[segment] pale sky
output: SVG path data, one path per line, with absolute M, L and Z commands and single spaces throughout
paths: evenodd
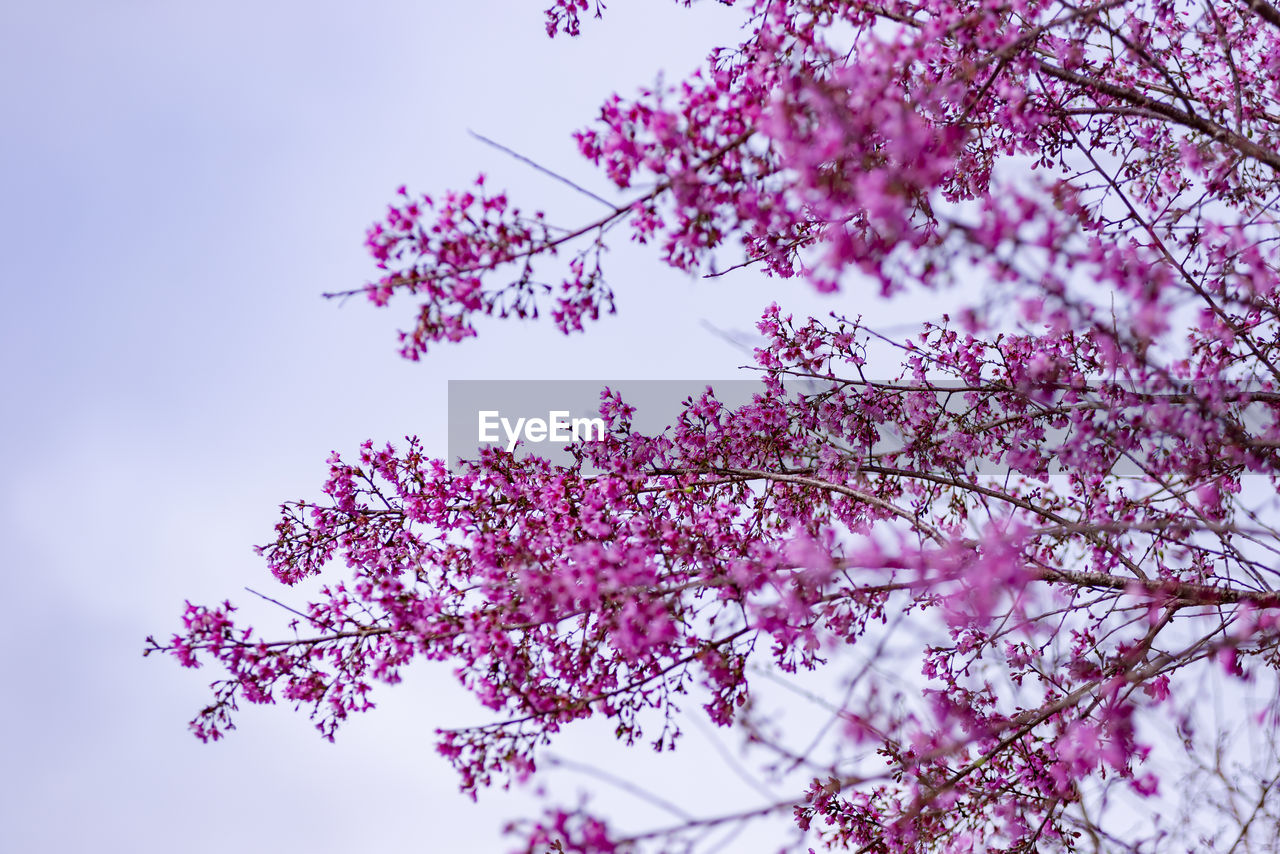
M 479 338 L 412 364 L 396 356 L 394 331 L 410 321 L 411 304 L 376 310 L 359 299 L 341 307 L 318 294 L 361 285 L 373 271 L 361 241 L 400 183 L 431 192 L 464 185 L 482 170 L 520 202 L 571 223 L 589 213 L 589 203 L 467 135 L 482 132 L 604 194 L 610 187 L 574 150 L 570 132 L 588 123 L 606 95 L 685 75 L 716 43 L 732 39 L 740 13 L 707 2 L 690 11 L 668 2 L 621 0 L 577 42 L 545 39 L 541 2 L 93 2 L 9 3 L 0 16 L 0 280 L 5 288 L 0 330 L 5 366 L 0 525 L 6 555 L 0 803 L 0 849 L 11 851 L 171 852 L 408 850 L 502 852 L 501 821 L 528 811 L 528 801 L 492 795 L 471 806 L 432 747 L 432 728 L 491 719 L 453 686 L 446 669 L 415 668 L 404 685 L 376 691 L 377 711 L 352 721 L 331 746 L 289 708 L 246 709 L 239 730 L 218 745 L 200 745 L 185 729 L 218 673 L 140 657 L 145 635 L 166 636 L 178 627 L 184 599 L 210 604 L 229 597 L 265 625 L 288 621 L 243 591 L 248 585 L 298 603 L 300 594 L 278 590 L 250 546 L 268 539 L 280 500 L 318 496 L 329 452 L 416 434 L 443 456 L 446 380 L 540 378 L 696 379 L 729 377 L 745 357 L 702 327 L 748 330 L 773 298 L 794 311 L 884 312 L 868 295 L 824 301 L 795 284 L 740 278 L 698 283 L 663 267 L 650 250 L 619 246 L 610 264 L 621 312 L 584 336 L 563 339 L 548 325 L 488 324 Z M 707 779 L 613 747 L 603 727 L 586 728 L 557 751 L 590 755 L 619 775 L 659 782 L 669 799 L 705 797 L 731 808 L 758 797 L 718 769 L 722 794 L 708 795 Z M 607 810 L 633 828 L 664 819 L 619 796 Z M 705 768 L 719 761 L 693 731 L 689 754 Z M 560 773 L 564 793 L 582 785 Z

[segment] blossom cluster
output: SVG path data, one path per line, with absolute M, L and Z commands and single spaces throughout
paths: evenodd
M 789 801 L 739 819 L 790 813 L 799 829 L 827 847 L 879 852 L 1031 851 L 1111 834 L 1092 807 L 1121 790 L 1142 801 L 1163 791 L 1144 726 L 1172 719 L 1191 743 L 1196 681 L 1207 671 L 1234 688 L 1280 670 L 1275 496 L 1280 490 L 1280 270 L 1275 233 L 1280 164 L 1280 14 L 1265 0 L 1200 5 L 1172 0 L 1106 0 L 1081 6 L 1053 0 L 761 0 L 748 6 L 748 36 L 680 85 L 609 100 L 577 146 L 629 200 L 579 229 L 555 230 L 484 187 L 434 198 L 402 195 L 367 240 L 383 276 L 362 290 L 378 305 L 417 300 L 417 325 L 402 337 L 405 356 L 474 335 L 476 316 L 535 316 L 542 300 L 565 333 L 614 306 L 599 261 L 606 232 L 619 222 L 676 268 L 720 278 L 732 263 L 832 291 L 868 288 L 897 301 L 976 281 L 983 287 L 962 311 L 892 345 L 902 358 L 894 371 L 871 365 L 867 352 L 887 339 L 855 318 L 797 319 L 772 306 L 759 321 L 761 389 L 750 405 L 727 407 L 708 389 L 663 433 L 636 432 L 628 403 L 606 388 L 599 409 L 610 430 L 563 467 L 490 448 L 453 471 L 410 438 L 400 448 L 366 442 L 352 460 L 334 454 L 321 499 L 287 504 L 263 557 L 283 585 L 321 574 L 330 582 L 293 625 L 294 638 L 264 640 L 235 624 L 231 606 L 191 606 L 165 650 L 189 668 L 214 659 L 228 674 L 192 727 L 202 739 L 222 736 L 239 701 L 307 706 L 326 737 L 417 657 L 451 662 L 460 681 L 499 717 L 494 723 L 440 733 L 439 746 L 467 790 L 535 775 L 544 746 L 568 723 L 593 716 L 610 718 L 620 739 L 670 749 L 692 696 L 714 725 L 743 725 L 763 750 L 775 749 L 751 728 L 752 667 L 783 674 L 838 665 L 857 649 L 911 654 L 920 672 L 913 695 L 871 667 L 835 710 L 845 744 L 875 746 L 870 760 L 835 756 Z M 528 829 L 527 851 L 615 852 L 640 841 L 583 812 L 555 809 Z M 548 13 L 548 31 L 577 35 L 586 0 L 561 0 Z M 557 285 L 542 284 L 534 266 L 561 252 L 573 253 Z

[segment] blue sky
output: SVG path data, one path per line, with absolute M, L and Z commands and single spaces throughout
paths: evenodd
M 464 185 L 482 170 L 524 204 L 573 222 L 591 204 L 467 136 L 468 128 L 493 137 L 603 193 L 610 190 L 569 139 L 608 95 L 686 73 L 719 41 L 732 39 L 739 14 L 706 2 L 689 11 L 670 3 L 621 1 L 579 41 L 545 39 L 540 2 L 76 3 L 53 1 L 0 11 L 0 265 L 4 400 L 0 524 L 6 556 L 0 765 L 0 849 L 66 851 L 388 850 L 504 851 L 499 825 L 529 803 L 493 795 L 472 806 L 430 744 L 433 727 L 489 719 L 438 670 L 418 669 L 406 685 L 377 693 L 380 710 L 352 723 L 334 746 L 321 741 L 305 717 L 280 708 L 250 710 L 226 743 L 203 747 L 184 731 L 214 674 L 141 657 L 142 639 L 176 629 L 183 601 L 236 600 L 265 624 L 282 620 L 242 588 L 271 589 L 270 578 L 249 547 L 268 538 L 279 501 L 318 494 L 329 452 L 415 433 L 444 455 L 445 384 L 450 378 L 725 378 L 745 358 L 701 325 L 746 330 L 772 298 L 797 311 L 867 311 L 855 297 L 829 304 L 795 286 L 750 278 L 699 284 L 663 267 L 643 248 L 618 247 L 611 266 L 621 312 L 584 336 L 562 339 L 548 326 L 489 325 L 476 340 L 410 364 L 395 356 L 394 330 L 408 321 L 412 307 L 325 302 L 319 293 L 361 285 L 373 270 L 360 243 L 401 182 L 423 192 Z M 705 780 L 617 750 L 601 730 L 586 729 L 569 742 L 624 775 L 659 781 L 670 798 L 706 792 Z M 619 799 L 624 817 L 639 823 L 649 815 Z M 744 795 L 729 782 L 724 804 Z

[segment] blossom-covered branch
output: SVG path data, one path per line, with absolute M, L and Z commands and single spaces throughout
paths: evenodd
M 627 402 L 603 391 L 604 440 L 576 444 L 568 466 L 490 449 L 453 471 L 411 439 L 398 447 L 367 442 L 352 461 L 334 454 L 321 499 L 287 504 L 263 557 L 282 584 L 322 575 L 328 583 L 283 640 L 236 627 L 231 606 L 189 606 L 181 633 L 152 645 L 191 667 L 213 659 L 227 672 L 194 729 L 210 740 L 232 727 L 236 703 L 285 701 L 309 708 L 326 737 L 416 658 L 447 661 L 497 720 L 439 735 L 466 791 L 537 774 L 545 746 L 568 723 L 607 717 L 622 740 L 675 747 L 684 714 L 739 728 L 756 751 L 813 775 L 787 799 L 654 831 L 620 830 L 578 809 L 557 809 L 526 827 L 526 851 L 612 852 L 651 844 L 692 847 L 702 829 L 790 813 L 808 844 L 867 852 L 1131 850 L 1222 818 L 1172 825 L 1170 780 L 1153 753 L 1181 743 L 1190 759 L 1200 755 L 1199 704 L 1206 690 L 1239 692 L 1238 718 L 1275 735 L 1280 644 L 1280 289 L 1276 205 L 1280 198 L 1280 14 L 1264 0 L 1205 5 L 1177 0 L 1108 0 L 1080 5 L 1046 0 L 762 0 L 744 5 L 745 35 L 679 86 L 609 100 L 576 144 L 626 199 L 592 222 L 558 229 L 484 186 L 436 197 L 401 196 L 367 239 L 382 274 L 362 291 L 380 306 L 415 302 L 417 323 L 402 335 L 406 357 L 477 334 L 478 317 L 551 315 L 565 333 L 615 307 L 600 253 L 622 226 L 673 266 L 732 287 L 730 272 L 752 267 L 823 290 L 911 302 L 957 287 L 967 306 L 906 339 L 889 339 L 854 318 L 796 319 L 771 306 L 760 320 L 759 392 L 750 404 L 730 408 L 708 390 L 658 435 L 635 431 Z M 779 680 L 820 668 L 850 677 L 845 695 L 825 700 L 832 736 L 791 747 L 754 718 L 761 671 Z M 1254 809 L 1237 811 L 1236 851 L 1276 835 L 1268 783 Z M 548 11 L 548 32 L 578 35 L 588 2 L 564 0 Z M 868 355 L 887 342 L 898 363 Z

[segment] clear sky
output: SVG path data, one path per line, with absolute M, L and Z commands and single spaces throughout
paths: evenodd
M 174 631 L 184 602 L 238 601 L 260 623 L 285 621 L 242 590 L 246 585 L 279 595 L 251 546 L 269 538 L 278 501 L 318 495 L 329 451 L 416 434 L 442 456 L 448 378 L 721 378 L 746 359 L 702 325 L 747 331 L 772 298 L 795 311 L 877 311 L 856 293 L 826 303 L 797 285 L 740 278 L 698 283 L 668 270 L 644 249 L 618 247 L 610 264 L 621 312 L 585 336 L 563 339 L 549 326 L 490 325 L 479 338 L 412 365 L 396 357 L 394 331 L 408 322 L 413 307 L 326 303 L 318 294 L 360 285 L 372 273 L 361 240 L 401 182 L 420 192 L 464 185 L 482 170 L 523 204 L 572 222 L 591 204 L 468 136 L 478 130 L 606 194 L 607 184 L 574 150 L 569 133 L 587 123 L 605 96 L 685 74 L 719 41 L 732 40 L 739 13 L 705 2 L 690 11 L 659 0 L 620 0 L 576 42 L 544 37 L 541 2 L 221 2 L 47 2 L 7 4 L 0 14 L 0 345 L 4 358 L 0 526 L 4 558 L 0 723 L 0 850 L 134 852 L 421 850 L 499 852 L 501 823 L 528 803 L 493 795 L 472 806 L 430 744 L 433 727 L 489 720 L 437 670 L 416 669 L 406 685 L 377 691 L 378 711 L 352 722 L 331 746 L 288 708 L 251 709 L 224 743 L 202 746 L 184 730 L 217 673 L 140 657 L 144 636 Z M 617 751 L 590 728 L 569 741 L 619 774 L 659 781 L 669 798 L 706 794 L 706 779 Z M 724 803 L 757 797 L 729 776 Z M 693 731 L 692 755 L 719 759 Z

